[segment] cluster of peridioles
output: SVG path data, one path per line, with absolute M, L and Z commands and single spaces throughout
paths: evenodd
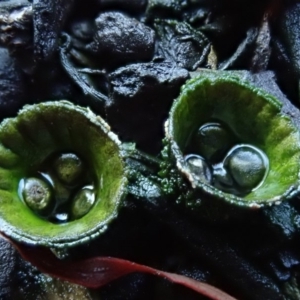
M 210 184 L 223 191 L 238 195 L 244 195 L 259 187 L 263 182 L 267 174 L 269 167 L 269 162 L 265 153 L 256 147 L 248 144 L 239 144 L 233 134 L 227 126 L 218 122 L 210 122 L 202 125 L 194 134 L 188 147 L 195 154 L 186 154 L 185 160 L 188 167 L 197 180 L 205 183 Z
M 65 222 L 81 218 L 88 213 L 93 206 L 95 201 L 95 191 L 91 174 L 87 174 L 87 165 L 74 153 L 62 153 L 51 156 L 37 173 L 36 177 L 23 178 L 20 182 L 20 195 L 29 208 L 39 215 L 48 219 L 54 222 Z

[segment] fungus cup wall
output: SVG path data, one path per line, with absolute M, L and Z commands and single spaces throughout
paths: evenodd
M 299 188 L 300 154 L 300 138 L 299 131 L 292 120 L 281 112 L 282 103 L 272 96 L 240 79 L 231 75 L 218 76 L 213 74 L 207 75 L 193 78 L 183 87 L 180 95 L 174 103 L 170 112 L 170 117 L 166 125 L 166 135 L 171 145 L 172 152 L 176 160 L 179 169 L 189 180 L 193 187 L 197 187 L 214 196 L 236 204 L 256 207 L 281 201 L 297 193 Z M 269 171 L 264 181 L 260 186 L 243 197 L 239 197 L 222 191 L 206 183 L 197 181 L 188 169 L 184 161 L 184 155 L 193 134 L 202 124 L 216 120 L 220 121 L 227 125 L 241 143 L 250 144 L 264 151 L 269 160 Z
M 126 190 L 127 179 L 123 159 L 120 153 L 120 141 L 110 130 L 106 123 L 98 116 L 94 115 L 90 110 L 76 106 L 67 101 L 56 101 L 27 106 L 20 111 L 17 117 L 4 120 L 0 126 L 0 230 L 9 236 L 17 240 L 33 244 L 38 244 L 55 247 L 67 247 L 84 242 L 98 235 L 107 228 L 107 224 L 117 216 L 118 209 Z M 52 154 L 66 151 L 71 151 L 76 153 L 84 159 L 94 178 L 96 197 L 95 204 L 89 212 L 80 219 L 61 224 L 52 223 L 45 219 L 41 218 L 28 208 L 22 200 L 18 191 L 20 180 L 39 170 L 39 166 Z

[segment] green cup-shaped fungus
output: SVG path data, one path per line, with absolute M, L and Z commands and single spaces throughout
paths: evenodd
M 206 74 L 195 78 L 186 83 L 183 87 L 180 95 L 171 108 L 170 115 L 165 127 L 167 139 L 179 170 L 188 178 L 193 188 L 198 188 L 211 196 L 223 199 L 234 204 L 251 207 L 257 207 L 279 203 L 283 200 L 291 197 L 298 192 L 300 183 L 300 138 L 299 129 L 293 120 L 282 111 L 283 104 L 278 100 L 264 91 L 232 75 L 226 75 Z M 211 167 L 212 180 L 207 181 L 207 176 L 200 176 L 201 170 L 205 172 Z M 223 152 L 222 156 L 210 160 L 209 154 L 218 152 Z M 193 160 L 193 169 L 190 165 L 190 157 L 198 157 L 198 162 Z M 195 166 L 199 165 L 198 169 L 194 172 Z M 206 162 L 208 167 L 202 168 Z M 227 140 L 226 135 L 232 135 Z M 201 162 L 201 158 L 205 160 L 205 163 Z
M 109 222 L 116 218 L 121 201 L 126 192 L 127 180 L 124 163 L 120 150 L 120 142 L 116 135 L 112 133 L 104 121 L 89 110 L 75 105 L 67 101 L 54 101 L 24 107 L 15 118 L 5 119 L 0 126 L 0 230 L 13 239 L 23 242 L 58 248 L 64 248 L 83 243 L 97 236 L 106 229 Z M 49 216 L 45 217 L 36 212 L 47 207 L 49 202 L 61 197 L 55 195 L 55 185 L 47 189 L 50 181 L 46 182 L 47 176 L 42 175 L 48 165 L 50 175 L 58 173 L 58 181 L 67 182 L 66 195 L 68 195 L 68 184 L 78 180 L 82 172 L 85 179 L 88 173 L 93 194 L 86 195 L 80 191 L 86 183 L 84 178 L 81 186 L 75 186 L 75 190 L 70 192 L 76 199 L 70 199 L 62 205 L 69 208 L 69 215 L 74 214 L 74 206 L 80 208 L 75 210 L 75 216 L 64 222 L 54 222 Z M 51 204 L 52 212 L 58 209 L 57 218 L 65 218 L 58 208 L 60 204 Z M 83 160 L 86 170 L 82 171 L 82 166 L 79 158 Z

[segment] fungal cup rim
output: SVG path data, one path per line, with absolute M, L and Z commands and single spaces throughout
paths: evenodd
M 0 228 L 4 234 L 18 241 L 30 244 L 58 248 L 65 248 L 84 243 L 96 237 L 106 230 L 109 223 L 116 218 L 121 203 L 127 193 L 127 171 L 124 159 L 121 152 L 121 142 L 102 118 L 94 114 L 90 109 L 77 106 L 66 100 L 44 102 L 39 104 L 27 105 L 18 113 L 17 117 L 5 119 L 0 125 L 0 173 L 8 174 L 11 179 L 7 184 L 9 189 L 4 190 L 4 180 L 0 181 L 0 204 L 2 208 L 0 215 Z M 84 217 L 62 224 L 54 224 L 46 220 L 43 220 L 25 207 L 24 202 L 17 198 L 19 192 L 15 189 L 19 181 L 26 173 L 26 164 L 30 163 L 30 159 L 25 159 L 29 152 L 24 149 L 19 153 L 15 153 L 15 149 L 11 149 L 16 146 L 12 140 L 13 133 L 5 133 L 5 130 L 11 129 L 20 124 L 29 124 L 30 121 L 35 122 L 40 118 L 44 118 L 49 111 L 58 115 L 54 122 L 58 120 L 65 121 L 69 119 L 68 128 L 76 128 L 76 120 L 81 122 L 78 126 L 85 127 L 86 133 L 83 130 L 70 135 L 69 140 L 72 145 L 80 150 L 87 149 L 86 156 L 98 152 L 106 157 L 100 159 L 93 157 L 87 159 L 98 161 L 106 160 L 107 164 L 100 172 L 97 168 L 98 162 L 93 165 L 97 174 L 96 188 L 100 188 L 102 177 L 107 178 L 105 192 L 99 191 L 99 198 L 96 206 Z M 46 142 L 54 146 L 59 142 L 60 136 L 50 131 L 44 133 Z M 15 160 L 9 168 L 4 168 L 2 164 L 5 155 L 1 151 L 4 150 L 11 154 Z M 37 140 L 32 139 L 32 134 L 28 133 L 25 142 L 31 144 L 34 151 L 40 145 L 35 145 Z M 25 214 L 29 218 L 28 222 L 42 227 L 39 229 L 32 229 L 24 223 Z M 76 134 L 80 136 L 86 134 L 87 140 L 82 145 L 76 141 Z M 14 211 L 24 218 L 20 221 L 8 215 Z M 91 138 L 98 135 L 99 142 L 94 142 L 87 145 Z M 109 175 L 109 168 L 114 169 L 116 178 L 112 180 L 113 174 Z M 20 142 L 25 131 L 21 133 L 16 129 Z M 102 151 L 99 147 L 100 140 L 105 142 Z M 107 208 L 107 212 L 102 213 L 98 210 Z M 110 194 L 111 198 L 104 201 L 105 196 Z M 30 120 L 33 114 L 37 114 L 36 119 Z M 47 142 L 46 136 L 53 139 Z M 40 151 L 46 153 L 41 147 Z M 52 127 L 48 124 L 46 128 Z M 112 153 L 113 157 L 108 159 Z
M 171 150 L 171 160 L 175 160 L 177 168 L 190 183 L 193 189 L 197 188 L 203 191 L 204 193 L 236 205 L 257 208 L 267 205 L 279 204 L 283 200 L 288 199 L 299 193 L 300 185 L 300 164 L 296 167 L 296 171 L 293 178 L 293 183 L 288 185 L 282 193 L 273 195 L 265 199 L 249 199 L 249 196 L 242 197 L 224 192 L 207 183 L 198 181 L 189 170 L 184 159 L 184 151 L 180 145 L 179 139 L 180 137 L 179 130 L 179 126 L 176 122 L 180 122 L 175 118 L 181 114 L 178 112 L 180 105 L 186 105 L 186 111 L 194 111 L 195 107 L 192 102 L 185 104 L 184 101 L 196 94 L 201 85 L 205 86 L 203 95 L 209 94 L 208 89 L 216 88 L 221 84 L 227 84 L 234 88 L 240 88 L 242 93 L 251 93 L 253 97 L 258 97 L 265 100 L 267 105 L 274 109 L 274 117 L 281 118 L 292 127 L 291 131 L 297 144 L 295 147 L 297 156 L 300 162 L 300 135 L 299 131 L 292 119 L 285 115 L 282 111 L 283 104 L 277 99 L 263 90 L 256 87 L 247 81 L 241 80 L 237 77 L 231 74 L 221 76 L 216 74 L 205 74 L 196 77 L 190 80 L 182 87 L 180 95 L 175 100 L 171 108 L 168 118 L 165 124 L 165 135 Z M 192 122 L 187 118 L 180 124 L 184 127 L 188 127 L 187 123 Z M 251 144 L 251 141 L 242 141 L 241 144 Z M 274 157 L 271 160 L 270 170 L 273 167 Z M 261 184 L 256 190 L 262 189 L 265 184 Z M 186 116 L 189 114 L 181 113 Z M 208 101 L 206 98 L 204 101 Z

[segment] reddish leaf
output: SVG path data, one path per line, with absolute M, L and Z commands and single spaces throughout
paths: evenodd
M 135 272 L 147 273 L 164 278 L 174 283 L 182 285 L 214 300 L 234 300 L 236 299 L 220 290 L 208 284 L 200 282 L 182 275 L 166 272 L 125 260 L 111 257 L 98 257 L 74 262 L 61 260 L 56 257 L 49 249 L 40 247 L 33 247 L 26 245 L 17 244 L 11 241 L 24 259 L 28 261 L 42 272 L 52 276 L 90 288 L 98 288 L 122 276 Z

